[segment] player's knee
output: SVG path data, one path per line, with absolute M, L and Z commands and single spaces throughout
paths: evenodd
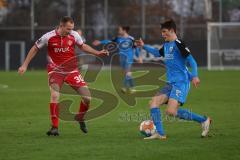
M 149 105 L 151 109 L 152 108 L 159 107 L 160 105 L 160 104 L 156 97 L 153 97 L 151 101 L 150 99 Z
M 82 99 L 85 104 L 90 104 L 92 98 L 90 97 L 92 96 L 83 96 Z

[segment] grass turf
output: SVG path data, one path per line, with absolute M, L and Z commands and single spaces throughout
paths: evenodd
M 213 120 L 213 125 L 211 131 L 211 137 L 203 139 L 200 138 L 200 127 L 197 123 L 180 121 L 164 121 L 164 125 L 168 138 L 166 141 L 144 141 L 141 136 L 138 129 L 140 122 L 138 114 L 148 115 L 148 102 L 151 98 L 139 98 L 135 107 L 130 107 L 118 97 L 119 101 L 118 107 L 110 113 L 95 120 L 88 122 L 89 133 L 85 135 L 81 132 L 77 124 L 73 122 L 60 121 L 60 137 L 49 137 L 44 134 L 49 128 L 49 111 L 48 107 L 49 97 L 49 93 L 47 85 L 47 75 L 45 71 L 37 71 L 27 72 L 25 76 L 21 77 L 15 72 L 0 72 L 0 160 L 6 160 L 21 159 L 28 160 L 33 159 L 37 160 L 52 159 L 64 160 L 69 159 L 84 159 L 88 160 L 93 159 L 135 159 L 139 160 L 154 159 L 192 159 L 240 159 L 240 100 L 239 96 L 240 86 L 240 77 L 238 71 L 208 71 L 200 70 L 201 82 L 201 86 L 197 89 L 191 89 L 187 102 L 183 107 L 190 108 L 195 112 L 211 116 Z M 109 82 L 110 82 L 109 71 L 102 71 L 96 82 L 90 86 L 110 92 L 117 96 Z M 64 95 L 62 99 L 71 97 L 75 102 L 71 110 L 77 110 L 79 103 L 79 97 Z M 92 105 L 97 105 L 98 101 L 94 100 Z

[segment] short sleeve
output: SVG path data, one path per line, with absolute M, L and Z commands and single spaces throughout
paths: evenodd
M 78 45 L 82 45 L 83 43 L 83 41 L 81 37 L 76 31 L 72 31 L 72 35 L 73 35 L 75 39 L 75 43 Z
M 190 55 L 191 53 L 188 47 L 186 47 L 186 45 L 181 41 L 177 39 L 176 42 L 176 44 L 181 54 L 184 58 L 188 57 L 189 53 Z
M 47 34 L 45 34 L 35 42 L 35 46 L 39 49 L 40 49 L 47 45 L 48 41 Z

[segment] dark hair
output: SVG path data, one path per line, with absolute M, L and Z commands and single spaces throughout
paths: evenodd
M 130 27 L 128 26 L 121 26 L 123 25 L 119 26 L 125 31 L 128 33 L 130 31 Z
M 60 23 L 66 24 L 67 22 L 74 23 L 74 22 L 72 18 L 68 16 L 65 16 L 60 19 Z
M 161 29 L 169 29 L 167 30 L 173 29 L 176 34 L 176 22 L 175 24 L 174 20 L 170 19 L 172 20 L 168 20 L 161 24 Z

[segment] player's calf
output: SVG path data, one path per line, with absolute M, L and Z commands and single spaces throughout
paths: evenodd
M 84 119 L 86 112 L 87 114 L 87 112 L 89 108 L 90 100 L 92 100 L 88 97 L 89 98 L 85 98 L 87 97 L 83 98 L 80 104 L 79 112 L 78 113 L 75 118 L 76 122 L 77 120 L 80 126 L 80 130 L 81 129 L 83 133 L 87 133 L 88 131 L 87 126 L 86 128 L 85 117 Z
M 51 103 L 58 103 L 59 98 L 60 96 L 60 92 L 59 94 L 60 87 L 56 84 L 52 84 L 50 87 L 50 91 L 51 95 L 50 100 Z
M 53 103 L 58 103 L 59 97 L 59 93 L 51 93 L 50 102 Z
M 82 132 L 87 133 L 88 131 L 87 126 L 86 128 L 85 118 L 84 120 L 85 115 L 87 112 L 89 108 L 89 106 L 90 101 L 86 101 L 89 102 L 89 103 L 85 103 L 85 102 L 83 99 L 80 104 L 79 112 L 78 113 L 75 117 L 75 120 L 78 121 L 78 122 L 80 126 L 80 130 L 81 128 Z
M 92 98 L 89 96 L 82 96 L 82 101 L 87 105 L 89 105 L 91 101 Z

